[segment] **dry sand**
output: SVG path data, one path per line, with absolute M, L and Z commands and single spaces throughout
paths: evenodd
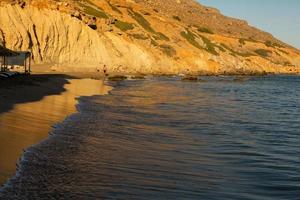
M 47 137 L 52 126 L 59 122 L 63 121 L 66 117 L 76 111 L 77 97 L 81 96 L 102 95 L 107 93 L 112 88 L 105 85 L 103 80 L 100 75 L 79 73 L 70 75 L 57 74 L 51 73 L 45 74 L 41 71 L 28 76 L 22 75 L 6 79 L 0 79 L 0 185 L 4 183 L 8 178 L 14 175 L 17 163 L 22 154 L 23 150 L 39 142 Z M 92 77 L 92 79 L 86 77 Z

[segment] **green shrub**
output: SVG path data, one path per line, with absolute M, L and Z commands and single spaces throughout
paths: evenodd
M 199 27 L 197 30 L 200 32 L 211 34 L 214 34 L 213 31 L 208 28 L 204 27 Z
M 219 54 L 215 49 L 216 45 L 213 43 L 207 38 L 201 35 L 200 36 L 205 45 L 205 50 L 210 53 L 214 55 L 219 55 Z
M 178 21 L 181 21 L 180 17 L 178 16 L 173 16 L 173 20 L 174 19 Z
M 236 54 L 242 57 L 247 57 L 254 56 L 254 54 L 249 52 L 235 52 Z
M 84 2 L 89 4 L 90 5 L 98 7 L 94 4 L 94 3 L 89 0 L 75 0 L 79 3 L 84 3 Z
M 272 51 L 264 49 L 257 49 L 256 48 L 255 53 L 262 57 L 267 58 L 265 57 L 269 57 L 269 54 L 273 52 Z
M 272 42 L 269 40 L 268 39 L 265 43 L 266 46 L 269 47 L 274 47 Z
M 290 61 L 285 61 L 284 64 L 286 66 L 294 66 L 293 63 L 292 65 Z
M 151 16 L 151 13 L 144 11 L 142 14 L 146 16 Z
M 108 1 L 108 3 L 112 10 L 120 14 L 122 14 L 121 9 L 120 11 L 117 7 L 110 3 L 110 1 Z
M 217 45 L 216 44 L 217 49 L 218 47 L 220 51 L 225 52 L 227 51 L 221 46 Z
M 115 22 L 115 26 L 122 31 L 126 32 L 126 31 L 134 29 L 134 25 L 131 23 L 125 22 L 118 20 Z
M 230 47 L 223 43 L 221 43 L 221 46 L 226 49 L 230 52 L 230 55 L 235 56 L 247 57 L 254 56 L 254 54 L 249 52 L 238 52 L 230 48 Z
M 151 39 L 151 45 L 156 46 L 160 45 L 153 39 Z
M 139 13 L 132 10 L 133 9 L 128 9 L 129 14 L 132 18 L 136 20 L 138 24 L 139 24 L 147 31 L 151 33 L 156 33 L 156 31 L 152 28 L 150 23 Z
M 227 50 L 231 53 L 230 55 L 236 56 L 236 55 L 235 51 L 225 44 L 223 43 L 221 43 L 221 47 L 222 47 Z
M 142 34 L 131 34 L 129 35 L 136 39 L 143 40 L 145 40 L 150 39 L 148 37 Z
M 164 44 L 165 45 L 159 45 L 159 46 L 161 49 L 167 56 L 172 57 L 176 55 L 176 51 L 172 46 Z
M 277 43 L 275 43 L 269 40 L 267 40 L 267 42 L 266 40 L 264 44 L 268 47 L 272 47 L 274 48 L 277 47 L 281 47 L 279 48 L 283 47 L 283 46 Z
M 200 44 L 196 41 L 196 38 L 194 34 L 187 29 L 185 30 L 187 31 L 183 31 L 180 33 L 182 37 L 186 39 L 190 44 L 199 49 L 203 49 Z
M 246 39 L 242 38 L 241 39 L 240 37 L 239 42 L 241 45 L 245 45 L 246 43 Z
M 247 41 L 248 42 L 257 43 L 259 42 L 257 41 L 251 37 L 247 38 L 241 38 L 240 37 L 239 42 L 241 45 L 245 45 Z
M 288 55 L 289 53 L 288 52 L 281 49 L 276 49 L 283 53 Z
M 155 39 L 158 40 L 162 40 L 169 41 L 170 40 L 167 36 L 160 32 L 156 32 L 154 36 Z
M 106 19 L 110 18 L 108 16 L 102 9 L 98 8 L 96 9 L 88 5 L 86 5 L 80 2 L 78 2 L 81 7 L 83 7 L 84 11 L 86 14 L 100 18 L 104 18 Z
M 245 39 L 245 41 L 256 43 L 257 43 L 259 42 L 252 37 L 247 38 L 249 39 Z
M 128 9 L 129 14 L 132 18 L 136 20 L 138 24 L 142 26 L 145 30 L 153 34 L 154 34 L 154 38 L 157 40 L 164 40 L 169 41 L 169 38 L 167 36 L 160 32 L 156 32 L 151 26 L 151 25 L 140 13 L 136 12 L 131 9 Z
M 187 31 L 182 31 L 181 34 L 181 36 L 185 38 L 189 43 L 199 49 L 203 49 L 210 53 L 214 55 L 218 55 L 220 54 L 216 51 L 215 47 L 217 47 L 217 45 L 216 45 L 209 40 L 209 39 L 204 36 L 200 35 L 199 36 L 202 40 L 205 45 L 204 49 L 196 40 L 197 36 L 187 29 L 185 30 Z

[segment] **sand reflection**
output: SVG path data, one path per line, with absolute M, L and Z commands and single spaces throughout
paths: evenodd
M 15 173 L 16 164 L 21 155 L 23 150 L 47 137 L 48 134 L 52 126 L 58 122 L 62 121 L 67 116 L 77 111 L 76 110 L 75 106 L 77 102 L 76 98 L 82 96 L 103 95 L 107 93 L 111 88 L 105 85 L 102 80 L 82 79 L 74 79 L 69 80 L 70 84 L 66 84 L 65 87 L 66 91 L 60 95 L 56 95 L 48 96 L 37 102 L 33 102 L 16 105 L 12 111 L 0 115 L 0 184 L 2 184 Z

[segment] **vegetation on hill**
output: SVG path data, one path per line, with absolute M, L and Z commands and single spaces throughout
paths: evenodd
M 203 33 L 214 34 L 213 31 L 208 28 L 204 27 L 200 27 L 197 29 L 200 33 L 201 32 Z
M 190 44 L 199 49 L 203 49 L 201 45 L 196 41 L 196 37 L 192 32 L 187 29 L 184 31 L 183 31 L 180 33 L 182 37 L 186 39 Z
M 91 16 L 102 18 L 107 19 L 109 18 L 107 14 L 101 9 L 98 6 L 97 8 L 80 2 L 78 2 L 80 6 L 84 8 L 84 12 L 89 15 L 93 15 Z
M 28 4 L 39 9 L 49 9 L 56 13 L 60 12 L 64 13 L 63 18 L 68 15 L 74 23 L 78 23 L 88 29 L 88 31 L 94 31 L 88 35 L 97 39 L 96 45 L 100 41 L 105 40 L 104 44 L 113 43 L 107 46 L 112 49 L 111 52 L 123 52 L 118 54 L 118 58 L 136 51 L 136 55 L 145 61 L 156 61 L 161 64 L 169 63 L 192 67 L 198 69 L 204 66 L 208 63 L 213 65 L 215 70 L 219 68 L 231 66 L 233 69 L 239 62 L 239 67 L 259 66 L 266 65 L 266 66 L 277 65 L 293 66 L 300 62 L 299 51 L 289 46 L 278 40 L 271 35 L 250 26 L 244 21 L 226 17 L 221 14 L 218 10 L 206 7 L 199 4 L 192 0 L 181 0 L 174 4 L 174 0 L 153 0 L 149 1 L 143 0 L 66 0 L 58 0 L 54 1 L 48 0 L 23 0 Z M 30 35 L 31 28 L 26 33 L 18 35 L 12 35 L 8 38 L 14 38 L 16 42 L 22 41 L 17 47 L 25 47 L 24 42 L 18 38 L 28 34 L 37 41 L 39 36 L 44 30 L 37 30 L 33 21 L 34 33 Z M 1 26 L 0 29 L 0 40 L 6 41 L 7 35 Z M 118 48 L 121 41 L 128 45 L 120 50 Z M 79 31 L 79 37 L 85 37 L 86 31 Z M 83 43 L 92 44 L 94 39 L 88 39 Z M 32 49 L 38 49 L 38 53 L 35 57 L 40 56 L 41 47 Z M 65 22 L 63 25 L 68 30 L 69 24 Z M 134 50 L 126 52 L 130 45 Z M 19 27 L 33 27 L 26 24 Z M 15 1 L 6 0 L 15 5 Z M 6 19 L 7 14 L 0 19 Z M 57 48 L 50 47 L 46 48 L 53 49 Z
M 132 23 L 124 22 L 120 20 L 118 20 L 115 22 L 115 26 L 122 31 L 126 32 L 126 31 L 134 29 L 134 25 Z

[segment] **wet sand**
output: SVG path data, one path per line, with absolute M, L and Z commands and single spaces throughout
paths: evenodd
M 29 76 L 20 76 L 4 80 L 0 80 L 0 185 L 6 182 L 8 178 L 12 177 L 15 173 L 16 169 L 16 164 L 20 158 L 24 150 L 46 138 L 55 124 L 62 121 L 69 115 L 76 112 L 77 97 L 82 96 L 102 95 L 106 94 L 111 88 L 105 85 L 103 80 L 99 80 L 86 78 L 76 78 L 73 76 L 54 74 L 37 74 Z

